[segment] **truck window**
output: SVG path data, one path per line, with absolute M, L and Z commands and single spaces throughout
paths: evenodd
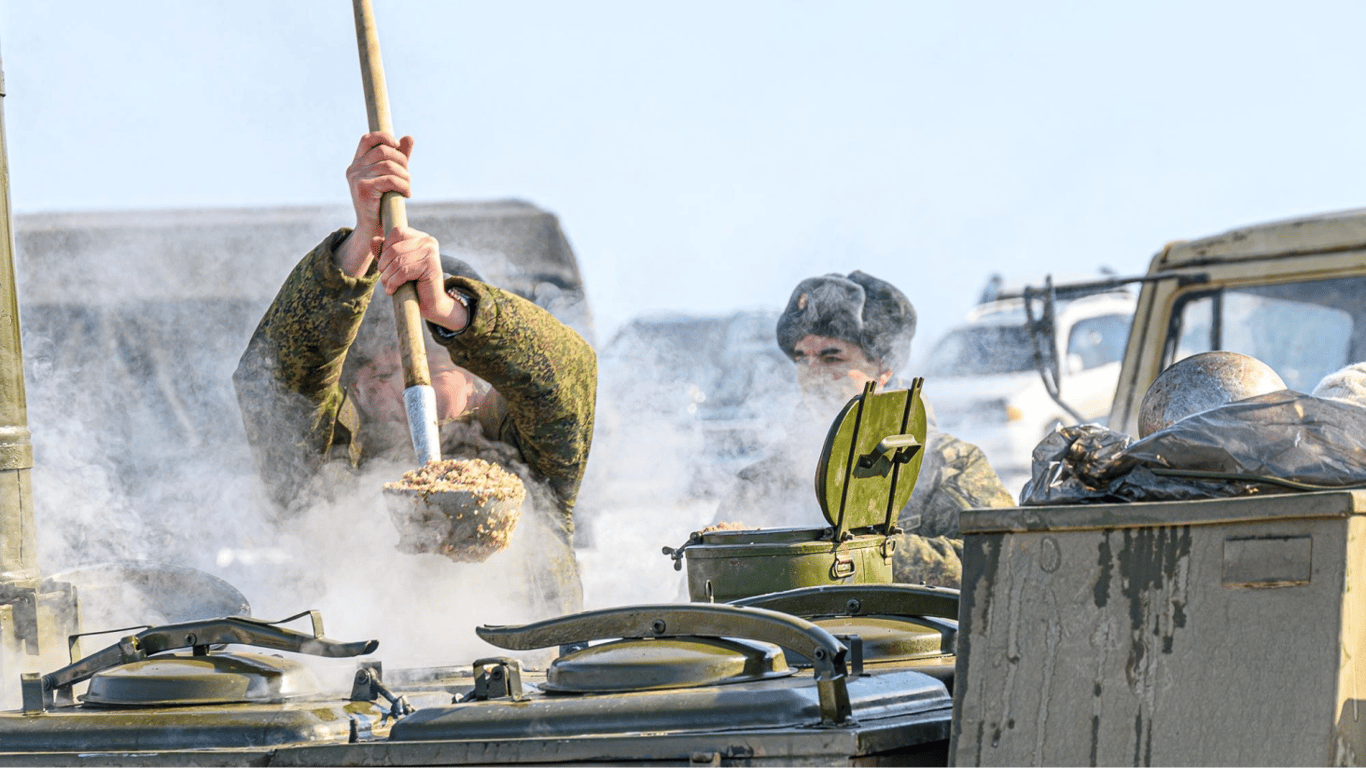
M 1068 355 L 1080 359 L 1084 371 L 1110 363 L 1119 362 L 1123 357 L 1131 323 L 1129 315 L 1114 314 L 1083 319 L 1074 324 L 1069 334 L 1067 349 Z
M 1163 366 L 1197 353 L 1214 350 L 1232 351 L 1254 356 L 1276 370 L 1290 389 L 1303 392 L 1311 391 L 1323 376 L 1354 361 L 1361 348 L 1362 316 L 1366 311 L 1359 291 L 1366 290 L 1366 279 L 1356 277 L 1275 285 L 1228 287 L 1215 291 L 1188 294 L 1177 301 Z

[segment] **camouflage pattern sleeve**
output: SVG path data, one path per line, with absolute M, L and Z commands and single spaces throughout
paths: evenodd
M 963 544 L 961 539 L 945 537 L 926 537 L 909 534 L 903 534 L 897 537 L 892 564 L 894 583 L 922 584 L 961 589 L 962 567 L 961 563 Z
M 368 305 L 378 276 L 373 267 L 366 277 L 357 280 L 341 273 L 332 262 L 333 249 L 350 233 L 348 228 L 332 233 L 301 260 L 287 278 L 253 334 L 233 376 L 246 433 L 262 477 L 274 501 L 287 509 L 295 494 L 337 449 L 344 450 L 353 465 L 359 461 L 359 446 L 355 439 L 359 419 L 340 384 L 343 363 Z
M 899 583 L 920 583 L 958 588 L 961 577 L 962 542 L 959 531 L 959 514 L 963 509 L 1014 506 L 1014 500 L 991 467 L 984 453 L 976 446 L 935 429 L 927 438 L 929 448 L 908 507 L 898 521 L 908 532 L 899 536 L 893 559 L 894 580 Z
M 984 453 L 977 446 L 935 429 L 927 438 L 929 449 L 907 511 L 919 515 L 918 527 L 910 520 L 902 519 L 903 527 L 925 536 L 946 536 L 954 538 L 959 537 L 958 516 L 963 509 L 1014 506 L 1015 502 L 990 465 Z
M 474 314 L 468 327 L 457 335 L 437 339 L 449 348 L 453 362 L 489 382 L 506 404 L 508 414 L 494 437 L 517 447 L 528 465 L 547 479 L 566 518 L 570 516 L 585 469 L 594 425 L 597 373 L 596 356 L 590 345 L 578 334 L 541 307 L 514 294 L 466 277 L 447 277 L 447 287 L 457 287 L 474 298 Z

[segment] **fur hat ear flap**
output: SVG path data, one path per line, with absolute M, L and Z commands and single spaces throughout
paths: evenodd
M 805 336 L 822 336 L 861 345 L 865 296 L 864 290 L 860 285 L 836 274 L 809 278 L 798 284 L 777 323 L 777 338 L 780 349 L 790 358 L 794 356 L 796 344 Z
M 863 315 L 864 325 L 861 345 L 870 359 L 880 360 L 887 371 L 899 372 L 909 361 L 909 355 L 916 328 L 917 315 L 910 301 L 901 291 L 891 284 L 860 271 L 854 271 L 848 275 L 848 279 L 863 287 L 867 298 Z

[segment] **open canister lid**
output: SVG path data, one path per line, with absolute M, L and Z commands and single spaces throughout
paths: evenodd
M 815 492 L 825 518 L 835 529 L 837 542 L 845 533 L 871 528 L 885 535 L 894 527 L 899 513 L 909 500 L 921 467 L 927 424 L 925 409 L 920 394 L 924 379 L 916 378 L 909 388 L 875 393 L 875 383 L 870 382 L 861 394 L 846 404 L 831 426 L 816 469 Z

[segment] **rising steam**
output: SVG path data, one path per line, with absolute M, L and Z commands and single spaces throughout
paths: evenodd
M 20 295 L 29 421 L 36 449 L 32 480 L 42 572 L 45 576 L 109 561 L 156 561 L 200 569 L 238 588 L 259 618 L 278 619 L 309 609 L 321 610 L 328 636 L 344 640 L 377 638 L 386 666 L 463 665 L 491 650 L 471 631 L 479 624 L 516 624 L 533 617 L 516 599 L 515 556 L 500 552 L 482 564 L 455 563 L 437 555 L 402 555 L 381 497 L 382 484 L 395 480 L 411 465 L 370 463 L 362 474 L 339 474 L 329 493 L 292 520 L 278 520 L 253 466 L 230 378 L 255 324 L 292 264 L 343 216 L 320 210 L 290 224 L 285 236 L 261 228 L 255 240 L 229 213 L 155 217 L 161 230 L 104 231 L 91 224 L 66 232 L 46 219 L 19 221 Z M 717 500 L 737 468 L 782 437 L 777 425 L 791 402 L 791 375 L 771 343 L 771 316 L 713 321 L 695 335 L 683 325 L 673 347 L 694 356 L 682 359 L 625 335 L 614 346 L 592 338 L 591 317 L 560 283 L 511 262 L 495 248 L 455 250 L 494 283 L 521 279 L 535 298 L 596 342 L 601 364 L 596 440 L 577 509 L 579 556 L 587 608 L 687 599 L 682 579 L 661 551 L 711 521 Z M 80 262 L 103 283 L 95 301 L 60 290 L 47 264 Z M 102 620 L 144 623 L 146 607 L 133 600 L 123 615 Z

